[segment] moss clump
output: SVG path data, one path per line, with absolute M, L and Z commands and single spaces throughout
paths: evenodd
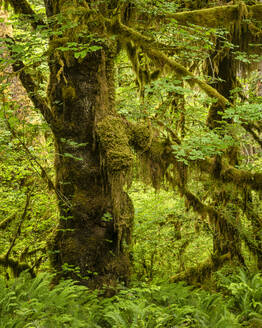
M 122 120 L 118 117 L 108 116 L 100 122 L 97 125 L 96 131 L 100 147 L 105 156 L 105 162 L 101 164 L 103 164 L 107 171 L 119 171 L 126 170 L 131 168 L 134 160 L 134 156 L 129 145 L 129 142 L 125 127 Z
M 130 230 L 132 225 L 133 215 L 133 207 L 127 194 L 123 191 L 123 187 L 130 179 L 130 173 L 134 160 L 134 156 L 129 144 L 128 134 L 123 121 L 121 118 L 109 115 L 97 124 L 96 131 L 98 142 L 102 156 L 101 165 L 102 169 L 105 173 L 106 178 L 110 188 L 112 207 L 112 212 L 114 220 L 114 229 L 117 233 L 117 254 L 120 254 L 124 239 L 128 245 L 130 241 Z
M 130 139 L 135 148 L 139 149 L 137 150 L 146 151 L 150 147 L 152 140 L 152 132 L 148 126 L 144 123 L 139 123 L 133 126 L 132 125 L 131 137 Z

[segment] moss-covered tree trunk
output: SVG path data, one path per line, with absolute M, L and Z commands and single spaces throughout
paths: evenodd
M 48 91 L 48 96 L 55 123 L 54 134 L 56 153 L 55 163 L 56 179 L 56 189 L 58 196 L 61 217 L 59 225 L 50 244 L 52 265 L 63 274 L 70 276 L 93 288 L 104 284 L 114 286 L 118 280 L 128 280 L 130 268 L 128 250 L 133 214 L 132 204 L 128 196 L 122 189 L 132 164 L 132 157 L 121 121 L 116 115 L 114 105 L 114 43 L 109 44 L 105 41 L 90 40 L 90 35 L 100 29 L 90 21 L 89 27 L 86 22 L 79 28 L 80 22 L 77 15 L 72 17 L 72 13 L 76 11 L 74 1 L 71 1 L 46 1 L 46 7 L 49 17 L 61 13 L 64 19 L 75 19 L 79 27 L 66 29 L 62 37 L 53 37 L 50 41 L 50 79 Z M 77 59 L 72 50 L 62 51 L 58 47 L 67 47 L 68 42 L 89 42 L 97 47 L 86 53 L 84 58 Z M 84 39 L 80 36 L 80 31 L 90 34 Z M 78 5 L 78 11 L 87 9 Z
M 237 201 L 237 194 L 232 185 L 230 190 L 220 183 L 216 183 L 212 193 L 213 204 L 219 212 L 223 209 L 225 213 L 220 217 L 215 215 L 210 218 L 214 233 L 213 238 L 213 250 L 214 254 L 221 256 L 228 254 L 231 259 L 235 258 L 235 257 L 243 263 L 243 259 L 241 255 L 241 243 L 237 227 L 239 224 L 239 211 Z M 231 50 L 225 47 L 222 40 L 218 39 L 217 44 L 217 50 L 212 57 L 213 64 L 208 66 L 208 74 L 213 77 L 215 81 L 212 85 L 218 92 L 230 101 L 232 101 L 231 92 L 236 86 L 236 79 L 237 72 L 236 65 L 233 60 Z M 221 121 L 223 121 L 222 114 L 223 110 L 219 104 L 215 103 L 210 107 L 207 123 L 210 129 L 219 129 L 219 133 L 223 135 L 226 133 L 225 127 Z M 221 167 L 221 161 L 227 161 L 230 165 L 234 166 L 238 164 L 238 150 L 236 147 L 232 147 L 223 157 L 217 155 L 217 170 L 214 171 L 213 175 L 220 175 Z

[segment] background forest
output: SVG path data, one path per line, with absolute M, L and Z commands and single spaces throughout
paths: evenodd
M 262 128 L 262 25 L 262 1 L 186 0 L 153 1 L 149 0 L 118 1 L 114 0 L 89 1 L 85 0 L 0 0 L 0 130 L 0 328 L 112 327 L 116 328 L 195 327 L 262 327 L 262 212 L 261 201 L 262 179 L 261 140 Z

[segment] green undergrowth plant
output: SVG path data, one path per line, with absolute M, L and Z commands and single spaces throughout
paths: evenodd
M 105 314 L 106 321 L 110 324 L 108 327 L 120 328 L 129 327 L 135 328 L 136 327 L 156 328 L 165 327 L 208 327 L 216 328 L 221 327 L 225 328 L 240 327 L 237 316 L 228 310 L 221 294 L 212 294 L 202 290 L 193 290 L 193 288 L 182 283 L 174 284 L 164 283 L 159 285 L 143 285 L 131 289 L 123 290 L 112 300 L 112 304 L 107 307 Z
M 239 320 L 243 326 L 254 327 L 262 327 L 262 278 L 261 273 L 250 274 L 242 270 L 237 274 L 232 276 L 230 280 L 224 285 L 228 291 L 230 296 L 229 307 L 232 311 L 239 313 Z
M 110 298 L 103 298 L 101 292 L 89 290 L 82 286 L 78 286 L 70 280 L 62 281 L 50 290 L 51 274 L 40 273 L 35 279 L 31 279 L 27 273 L 23 273 L 19 278 L 7 281 L 1 277 L 0 284 L 0 328 L 73 328 L 157 328 L 164 327 L 169 328 L 180 327 L 203 328 L 201 327 L 224 328 L 241 327 L 238 321 L 239 317 L 238 312 L 230 311 L 226 300 L 219 294 L 196 289 L 183 283 L 173 284 L 163 282 L 158 284 L 134 283 L 132 287 L 119 286 L 118 294 Z
M 221 270 L 216 277 L 220 280 L 220 286 L 224 293 L 210 292 L 189 286 L 182 282 L 176 284 L 165 281 L 158 283 L 133 282 L 131 286 L 119 285 L 117 294 L 110 298 L 103 298 L 103 291 L 91 291 L 85 287 L 77 285 L 70 280 L 65 280 L 50 289 L 52 275 L 45 273 L 40 273 L 36 278 L 32 279 L 29 274 L 25 272 L 18 278 L 7 281 L 0 277 L 0 328 L 147 328 L 178 328 L 182 327 L 199 328 L 226 328 L 249 327 L 262 327 L 262 278 L 260 274 L 249 274 L 243 271 L 227 275 Z
M 51 275 L 44 273 L 39 274 L 35 279 L 31 279 L 29 273 L 23 273 L 19 278 L 7 282 L 2 278 L 0 278 L 0 328 L 53 328 L 68 327 L 72 328 L 87 327 L 86 323 L 88 316 L 88 311 L 83 311 L 83 305 L 88 295 L 84 286 L 77 286 L 70 280 L 61 282 L 51 290 L 50 287 Z

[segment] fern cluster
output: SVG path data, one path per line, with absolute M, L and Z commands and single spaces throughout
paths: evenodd
M 74 328 L 87 327 L 85 322 L 88 315 L 83 309 L 82 304 L 84 300 L 82 297 L 86 292 L 86 288 L 77 286 L 71 281 L 64 281 L 51 290 L 49 289 L 51 276 L 43 273 L 38 275 L 35 279 L 31 279 L 27 272 L 17 279 L 7 282 L 0 276 L 0 328 L 51 328 L 70 327 Z
M 223 277 L 224 294 L 208 292 L 204 290 L 195 289 L 182 283 L 174 284 L 163 283 L 159 284 L 149 284 L 143 283 L 129 288 L 121 286 L 118 294 L 110 298 L 103 298 L 98 292 L 91 291 L 84 287 L 76 285 L 70 280 L 61 281 L 58 285 L 50 290 L 51 275 L 42 273 L 32 280 L 26 272 L 18 278 L 8 282 L 0 277 L 0 328 L 126 328 L 172 328 L 176 327 L 207 328 L 262 327 L 262 278 L 260 274 L 250 276 L 243 271 L 238 274 L 234 274 L 229 277 Z

